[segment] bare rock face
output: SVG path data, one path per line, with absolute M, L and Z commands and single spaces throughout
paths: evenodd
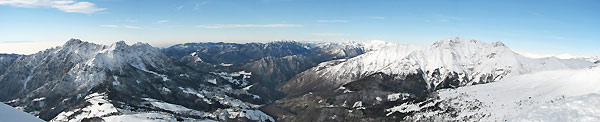
M 0 54 L 0 74 L 3 74 L 10 65 L 11 67 L 11 64 L 21 55 L 13 54 Z

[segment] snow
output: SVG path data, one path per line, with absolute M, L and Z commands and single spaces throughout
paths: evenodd
M 154 122 L 162 122 L 166 121 L 171 122 L 176 122 L 178 118 L 174 115 L 169 113 L 157 111 L 144 111 L 140 112 L 130 111 L 114 108 L 112 104 L 108 103 L 108 101 L 104 100 L 106 96 L 102 93 L 93 93 L 93 94 L 86 96 L 86 100 L 92 104 L 92 105 L 79 110 L 61 112 L 56 118 L 50 121 L 56 122 L 71 121 L 75 122 L 81 120 L 84 118 L 99 117 L 103 119 L 108 122 L 127 122 L 131 121 Z M 206 116 L 211 114 L 186 108 L 180 105 L 172 104 L 149 98 L 142 98 L 155 107 L 161 109 L 174 112 L 179 114 L 183 113 L 203 117 L 208 117 Z M 187 118 L 183 117 L 184 121 L 185 121 L 215 122 L 211 120 L 199 120 L 191 118 Z M 74 118 L 69 119 L 70 116 L 73 116 Z M 100 102 L 102 105 L 98 106 Z M 117 112 L 119 114 L 113 114 Z
M 120 85 L 120 81 L 119 83 L 118 78 L 117 76 L 113 76 L 114 80 L 112 83 L 114 86 Z
M 202 94 L 191 88 L 186 88 L 180 87 L 178 88 L 184 92 L 184 93 L 188 94 L 192 94 L 197 96 L 198 97 L 204 99 L 202 100 L 209 104 L 214 104 L 209 100 Z
M 388 116 L 394 113 L 394 112 L 409 113 L 407 112 L 417 111 L 421 109 L 418 105 L 414 104 L 406 103 L 404 103 L 398 106 L 395 106 L 391 108 L 384 110 L 389 113 L 386 114 L 386 116 Z
M 274 119 L 263 112 L 259 110 L 244 110 L 244 112 L 240 113 L 239 117 L 245 117 L 251 120 L 259 121 L 263 121 L 263 122 L 267 120 L 272 121 L 270 122 L 275 122 L 275 120 Z
M 203 62 L 203 60 L 201 58 L 197 57 L 195 57 L 194 61 L 197 62 Z
M 255 85 L 250 85 L 248 86 L 243 88 L 243 90 L 247 90 L 245 91 L 251 90 L 249 89 Z
M 157 100 L 149 98 L 142 98 L 145 100 L 151 103 L 152 105 L 161 109 L 170 111 L 184 113 L 182 112 L 196 111 L 191 109 L 190 109 L 183 106 L 169 103 L 158 101 L 160 100 Z
M 217 83 L 216 79 L 211 79 L 207 80 L 207 82 L 217 85 Z
M 185 77 L 189 78 L 190 76 L 187 74 L 179 74 L 180 77 Z
M 134 114 L 114 115 L 116 116 L 101 117 L 107 122 L 177 122 L 177 118 L 176 118 L 171 115 L 166 114 L 162 113 L 132 113 Z M 215 122 L 217 121 L 211 120 L 199 120 L 187 118 L 182 118 L 185 120 L 183 121 L 203 122 Z
M 197 52 L 194 52 L 189 55 L 192 57 L 193 57 L 194 62 L 203 62 L 203 60 L 198 56 Z
M 42 101 L 46 99 L 46 97 L 40 97 L 42 98 L 37 98 L 32 100 L 33 102 Z
M 406 93 L 392 93 L 394 94 L 389 94 L 387 97 L 389 102 L 390 101 L 395 101 L 401 99 L 399 100 L 403 100 L 407 98 L 407 96 L 408 98 L 410 94 Z
M 223 78 L 231 83 L 239 85 L 240 87 L 244 87 L 248 85 L 250 83 L 247 80 L 251 77 L 252 73 L 250 72 L 243 71 L 240 71 L 236 72 L 229 73 L 225 72 L 219 72 L 221 73 L 211 72 L 211 73 L 219 76 Z M 243 76 L 242 79 L 235 79 L 232 77 L 240 77 L 238 76 Z M 215 82 L 214 84 L 216 84 Z
M 191 88 L 187 88 L 179 87 L 179 89 L 183 91 L 185 93 L 189 94 L 193 94 L 199 97 L 200 98 L 205 98 L 205 96 L 197 92 Z
M 171 116 L 158 113 L 138 113 L 140 114 L 135 114 L 121 115 L 105 117 L 103 119 L 107 122 L 162 122 L 166 120 L 166 121 L 173 122 L 177 121 L 176 119 L 171 117 Z M 159 118 L 161 119 L 156 119 Z
M 515 51 L 518 53 L 524 56 L 531 58 L 550 58 L 552 57 L 562 59 L 580 59 L 585 60 L 591 62 L 595 62 L 600 61 L 600 56 L 587 56 L 575 55 L 567 53 L 555 53 L 557 54 L 549 53 L 539 53 L 533 52 Z
M 165 87 L 162 87 L 162 91 L 167 92 L 171 92 L 171 90 Z
M 569 97 L 550 103 L 539 105 L 528 111 L 520 115 L 518 115 L 514 118 L 510 119 L 512 121 L 537 121 L 560 122 L 592 122 L 600 120 L 600 94 L 594 93 L 585 95 Z
M 345 88 L 344 86 L 340 86 L 337 90 L 343 90 L 343 93 L 349 93 L 354 92 L 350 90 Z
M 44 122 L 44 121 L 34 116 L 21 111 L 14 108 L 5 104 L 1 103 L 0 104 L 0 122 Z
M 154 78 L 164 81 L 170 81 L 169 77 L 189 77 L 189 74 L 178 74 L 166 76 L 167 72 L 172 69 L 173 63 L 163 54 L 158 49 L 147 44 L 137 43 L 133 45 L 128 45 L 123 42 L 118 42 L 108 46 L 89 43 L 83 43 L 79 41 L 80 44 L 65 44 L 65 46 L 52 49 L 24 58 L 28 58 L 21 62 L 26 68 L 19 72 L 24 74 L 23 77 L 18 79 L 19 86 L 22 82 L 25 89 L 30 80 L 36 79 L 31 74 L 38 70 L 37 66 L 44 66 L 42 61 L 64 61 L 74 65 L 62 78 L 64 82 L 54 85 L 53 89 L 62 89 L 59 91 L 81 91 L 76 94 L 76 99 L 82 100 L 76 103 L 90 103 L 83 106 L 63 110 L 54 118 L 50 121 L 80 121 L 85 118 L 98 117 L 111 121 L 128 121 L 128 118 L 134 121 L 148 120 L 151 121 L 174 121 L 182 115 L 176 113 L 191 110 L 180 105 L 159 101 L 147 102 L 147 107 L 153 108 L 150 110 L 130 111 L 140 109 L 128 109 L 129 105 L 108 99 L 107 93 L 88 93 L 90 89 L 103 83 L 103 80 L 110 79 L 106 83 L 110 85 L 124 85 L 124 77 L 119 77 L 125 72 L 143 72 L 150 77 L 143 80 L 134 80 L 138 83 L 149 82 Z M 190 95 L 200 97 L 206 101 L 219 102 L 228 108 L 232 108 L 230 112 L 237 112 L 250 111 L 244 116 L 254 119 L 269 119 L 268 115 L 264 114 L 258 110 L 260 105 L 251 104 L 226 95 L 227 93 L 240 94 L 250 94 L 246 91 L 241 89 L 223 90 L 226 89 L 218 86 L 214 88 L 210 87 L 202 87 L 201 91 L 191 88 L 179 88 L 183 91 Z M 246 80 L 250 77 L 251 73 L 243 71 L 238 72 L 228 73 L 224 77 L 232 77 L 228 81 L 237 83 L 241 86 L 245 87 L 249 85 Z M 217 119 L 218 112 L 212 113 L 207 113 L 196 111 L 190 111 L 194 114 L 212 119 Z M 177 87 L 162 87 L 163 85 L 156 88 L 161 91 L 170 92 L 174 92 L 178 91 Z M 175 112 L 175 114 L 171 112 L 153 111 L 155 109 L 167 109 Z M 35 98 L 35 96 L 29 96 L 28 99 L 33 99 L 43 101 L 45 98 Z M 24 106 L 20 108 L 31 109 L 37 109 L 30 106 Z M 187 118 L 182 118 L 186 121 L 200 121 Z M 217 79 L 212 79 L 210 82 L 216 83 Z M 260 98 L 259 96 L 253 95 L 253 97 Z M 184 115 L 190 115 L 187 111 Z M 65 98 L 59 98 L 65 100 Z
M 219 65 L 227 67 L 234 65 L 232 64 L 228 64 L 223 63 L 219 64 Z
M 155 73 L 157 72 L 150 71 L 144 68 L 143 69 L 137 68 L 148 73 L 150 73 L 162 78 L 163 81 L 165 82 L 169 80 L 167 76 L 163 74 Z
M 115 113 L 119 112 L 116 107 L 113 106 L 107 99 L 107 97 L 105 93 L 92 93 L 85 97 L 85 99 L 90 105 L 85 107 L 85 108 L 74 110 L 68 111 L 64 111 L 59 114 L 53 119 L 50 121 L 58 122 L 62 122 L 66 121 L 71 122 L 75 122 L 80 121 L 85 118 L 97 117 L 101 117 Z
M 302 74 L 311 75 L 326 79 L 323 81 L 338 87 L 352 81 L 380 72 L 390 75 L 396 75 L 396 78 L 401 79 L 408 74 L 414 74 L 421 70 L 425 74 L 424 78 L 428 85 L 429 89 L 434 89 L 452 73 L 457 73 L 460 81 L 459 85 L 464 86 L 471 85 L 475 83 L 484 83 L 498 81 L 502 79 L 541 71 L 584 68 L 593 64 L 589 61 L 574 59 L 568 59 L 548 58 L 534 59 L 519 55 L 511 50 L 500 42 L 486 43 L 480 41 L 457 38 L 450 38 L 452 39 L 441 40 L 430 46 L 413 45 L 394 43 L 385 43 L 377 41 L 372 42 L 364 48 L 378 48 L 353 58 L 336 60 L 324 62 Z M 433 75 L 437 69 L 439 76 Z M 492 79 L 487 79 L 488 76 L 492 76 Z
M 566 119 L 573 120 L 580 120 L 584 121 L 595 116 L 589 116 L 579 111 L 590 111 L 599 110 L 600 106 L 593 102 L 598 100 L 597 95 L 588 95 L 600 93 L 600 69 L 596 67 L 582 69 L 545 71 L 531 74 L 527 74 L 492 83 L 463 87 L 452 90 L 440 90 L 439 95 L 441 99 L 436 101 L 441 103 L 449 109 L 454 108 L 458 116 L 456 119 L 461 120 L 465 120 L 481 118 L 481 121 L 502 121 L 514 118 L 533 120 L 541 120 L 549 116 L 555 116 L 547 118 L 555 118 L 558 120 Z M 552 113 L 561 111 L 567 111 L 573 113 L 561 115 L 554 114 Z M 580 103 L 578 99 L 583 99 L 591 101 L 593 103 Z M 572 97 L 586 95 L 588 98 Z M 421 116 L 427 118 L 432 116 Z M 426 112 L 421 114 L 428 114 Z
M 365 109 L 365 107 L 363 107 L 363 105 L 362 101 L 358 101 L 354 103 L 352 107 L 352 108 L 359 109 Z
M 224 118 L 228 118 L 233 119 L 240 117 L 242 118 L 246 118 L 251 120 L 265 122 L 268 120 L 272 122 L 275 122 L 274 118 L 271 117 L 263 112 L 259 110 L 254 110 L 244 109 L 240 111 L 237 111 L 232 109 L 228 109 L 222 110 L 224 109 L 220 109 L 216 111 L 218 112 L 223 111 L 221 115 L 222 120 L 224 120 Z
M 406 102 L 400 105 L 396 106 L 395 106 L 391 108 L 385 109 L 386 112 L 389 112 L 385 115 L 388 116 L 396 112 L 404 113 L 408 113 L 418 111 L 423 109 L 424 108 L 430 107 L 435 105 L 435 102 L 420 102 L 415 104 L 408 102 Z
M 373 51 L 383 49 L 390 47 L 396 46 L 396 43 L 393 43 L 380 40 L 370 40 L 368 41 L 359 43 L 359 46 L 363 48 L 364 50 L 369 51 Z

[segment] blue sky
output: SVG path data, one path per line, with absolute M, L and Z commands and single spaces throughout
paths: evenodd
M 123 39 L 129 43 L 138 42 L 146 42 L 155 46 L 164 47 L 177 43 L 190 42 L 222 41 L 229 42 L 263 42 L 277 40 L 320 41 L 336 41 L 353 40 L 357 41 L 374 40 L 421 44 L 430 44 L 437 40 L 458 37 L 480 40 L 488 42 L 501 41 L 515 50 L 535 53 L 585 55 L 600 55 L 600 0 L 557 0 L 539 1 L 533 0 L 499 1 L 451 1 L 447 0 L 436 1 L 366 0 L 0 0 L 0 46 L 0 52 L 9 53 L 30 53 L 54 46 L 60 45 L 70 38 L 77 38 L 106 45 Z M 27 46 L 31 48 L 23 49 L 18 46 Z

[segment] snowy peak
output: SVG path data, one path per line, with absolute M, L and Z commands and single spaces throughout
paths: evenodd
M 357 45 L 361 46 L 365 51 L 371 51 L 383 49 L 388 47 L 392 47 L 396 45 L 395 43 L 387 42 L 380 40 L 369 40 L 371 41 L 362 42 Z
M 168 68 L 164 65 L 169 65 L 164 62 L 165 59 L 169 59 L 163 54 L 162 54 L 158 48 L 155 48 L 146 43 L 136 43 L 132 45 L 127 45 L 124 41 L 120 41 L 112 44 L 103 50 L 96 53 L 93 58 L 87 61 L 87 65 L 94 66 L 98 66 L 108 68 L 112 71 L 118 70 L 114 68 L 119 68 L 123 66 L 127 66 L 130 65 L 141 70 L 148 70 L 147 66 L 151 66 L 152 68 L 159 69 Z
M 72 45 L 78 45 L 82 43 L 82 42 L 84 42 L 79 39 L 71 39 L 67 41 L 63 46 L 64 47 L 68 47 Z
M 56 86 L 56 88 L 65 87 L 59 90 L 53 90 L 59 92 L 67 92 L 71 88 L 81 90 L 85 90 L 97 84 L 99 81 L 109 76 L 105 74 L 108 70 L 115 73 L 121 73 L 131 66 L 143 71 L 148 71 L 148 69 L 155 69 L 158 71 L 166 70 L 173 64 L 168 57 L 161 53 L 159 49 L 154 48 L 147 44 L 140 43 L 129 46 L 123 41 L 115 43 L 109 46 L 101 45 L 82 41 L 78 39 L 71 39 L 62 46 L 42 51 L 33 55 L 25 56 L 20 57 L 12 63 L 10 69 L 5 70 L 3 74 L 0 74 L 0 84 L 23 84 L 6 91 L 0 94 L 3 99 L 7 99 L 17 97 L 22 94 L 27 94 L 39 91 L 37 88 L 45 85 L 52 86 Z M 42 89 L 46 91 L 52 89 Z M 72 88 L 76 86 L 80 88 Z
M 478 40 L 466 39 L 458 37 L 454 38 L 452 38 L 438 41 L 433 44 L 432 47 L 436 47 L 453 48 L 467 48 L 472 47 L 470 48 L 477 47 L 491 47 L 502 48 L 506 48 L 506 46 L 501 42 L 500 41 L 491 43 L 486 43 Z

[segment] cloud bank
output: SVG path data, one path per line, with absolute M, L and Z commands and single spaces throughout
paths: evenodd
M 94 3 L 82 1 L 80 2 L 73 0 L 0 0 L 0 5 L 8 5 L 16 7 L 35 8 L 41 7 L 54 8 L 64 12 L 75 13 L 91 14 L 107 9 L 105 8 L 98 8 Z

